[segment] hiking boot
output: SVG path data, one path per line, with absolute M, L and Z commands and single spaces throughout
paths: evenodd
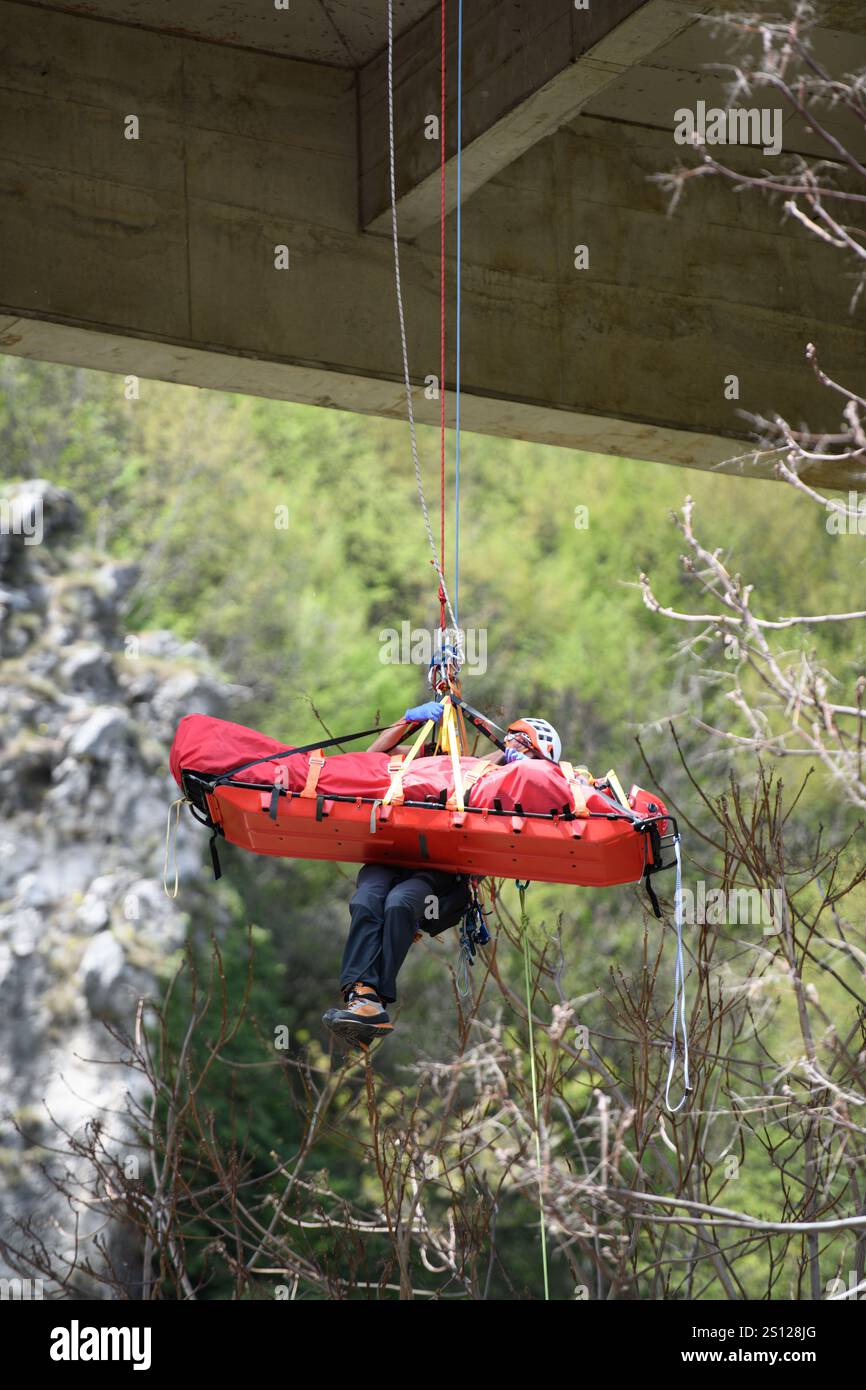
M 323 1016 L 323 1022 L 340 1041 L 349 1045 L 367 1046 L 378 1037 L 386 1036 L 393 1030 L 393 1026 L 379 996 L 373 988 L 359 981 L 344 992 L 345 1007 L 329 1009 Z

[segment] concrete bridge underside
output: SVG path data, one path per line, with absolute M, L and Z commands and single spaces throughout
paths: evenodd
M 286 9 L 231 0 L 91 0 L 87 3 L 32 4 L 0 0 L 0 106 L 5 134 L 0 165 L 4 209 L 0 234 L 0 352 L 391 417 L 404 415 L 387 189 L 385 0 L 292 0 Z M 838 255 L 759 198 L 706 178 L 691 185 L 673 218 L 652 176 L 681 162 L 672 132 L 677 107 L 724 103 L 723 84 L 703 64 L 725 61 L 726 53 L 699 17 L 727 7 L 698 0 L 605 0 L 578 11 L 571 0 L 476 0 L 465 7 L 463 217 L 463 424 L 469 430 L 705 468 L 739 453 L 748 431 L 741 412 L 776 412 L 817 429 L 837 426 L 840 403 L 819 386 L 804 359 L 805 344 L 815 342 L 827 372 L 857 390 L 864 389 L 863 338 L 849 309 L 852 283 Z M 409 349 L 419 419 L 438 422 L 438 403 L 425 397 L 422 383 L 439 369 L 439 145 L 425 138 L 425 118 L 439 107 L 439 8 L 428 0 L 396 0 L 397 176 Z M 821 57 L 835 74 L 866 67 L 866 22 L 857 3 L 830 3 L 817 40 Z M 455 51 L 452 33 L 447 121 L 449 248 L 454 248 Z M 814 136 L 786 112 L 783 145 L 788 152 L 823 153 Z M 839 113 L 833 132 L 864 154 L 864 132 Z M 769 160 L 756 149 L 727 149 L 737 167 L 760 170 Z M 288 247 L 288 269 L 275 268 L 276 246 Z M 574 267 L 578 245 L 588 247 L 588 268 Z M 739 400 L 727 399 L 725 381 L 739 379 Z M 126 139 L 130 115 L 138 118 L 138 139 Z M 823 484 L 844 486 L 847 478 L 823 474 Z

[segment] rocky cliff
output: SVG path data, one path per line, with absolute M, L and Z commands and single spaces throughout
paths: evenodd
M 80 1140 L 98 1119 L 108 1147 L 120 1154 L 129 1138 L 128 1097 L 144 1101 L 141 1078 L 124 1064 L 124 1048 L 114 1033 L 130 1028 L 140 996 L 156 994 L 184 938 L 196 884 L 202 884 L 202 837 L 182 819 L 176 851 L 185 892 L 174 902 L 162 890 L 167 807 L 179 792 L 167 772 L 167 750 L 178 718 L 192 709 L 222 715 L 235 690 L 221 682 L 201 649 L 166 632 L 130 632 L 123 617 L 138 576 L 134 566 L 111 562 L 85 546 L 74 498 L 41 480 L 11 488 L 0 501 L 0 1124 L 0 1241 L 1 1276 L 22 1273 L 10 1249 L 28 1248 L 38 1236 L 59 1264 L 77 1254 L 100 1262 L 96 1232 L 106 1241 L 105 1213 L 83 1203 L 73 1212 L 51 1181 L 70 1168 L 68 1134 Z M 106 1296 L 97 1283 L 76 1275 L 67 1291 L 86 1297 Z M 63 1296 L 63 1286 L 46 1279 L 43 1296 Z M 80 1159 L 71 1165 L 74 1182 L 82 1177 Z

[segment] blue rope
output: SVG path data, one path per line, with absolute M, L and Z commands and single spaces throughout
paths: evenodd
M 455 394 L 456 401 L 455 498 L 455 558 L 454 581 L 454 618 L 459 624 L 459 549 L 460 481 L 461 413 L 461 296 L 462 232 L 462 75 L 463 49 L 463 0 L 458 1 L 458 62 L 457 85 L 457 211 L 456 234 L 456 353 Z

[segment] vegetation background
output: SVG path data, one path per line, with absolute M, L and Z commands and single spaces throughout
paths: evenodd
M 323 727 L 335 734 L 389 721 L 426 696 L 423 669 L 380 661 L 384 630 L 436 625 L 435 589 L 403 424 L 143 380 L 140 400 L 125 400 L 122 377 L 3 358 L 0 362 L 0 458 L 5 479 L 41 476 L 70 489 L 85 513 L 87 541 L 142 568 L 128 611 L 128 632 L 161 626 L 205 644 L 226 677 L 252 692 L 233 717 L 289 742 L 313 740 Z M 487 632 L 488 668 L 464 680 L 465 697 L 497 719 L 539 713 L 557 725 L 567 754 L 599 774 L 614 766 L 624 783 L 652 784 L 635 739 L 638 734 L 664 791 L 700 820 L 703 812 L 675 753 L 669 725 L 676 727 L 690 766 L 709 796 L 724 794 L 731 769 L 748 782 L 755 774 L 755 758 L 713 738 L 696 721 L 736 731 L 740 716 L 726 695 L 730 663 L 722 641 L 691 645 L 643 604 L 636 578 L 646 571 L 663 602 L 688 610 L 696 596 L 680 572 L 681 538 L 670 517 L 689 492 L 704 539 L 756 585 L 752 608 L 763 616 L 847 610 L 863 587 L 864 537 L 829 534 L 824 514 L 785 485 L 468 435 L 462 441 L 460 622 Z M 256 860 L 226 846 L 223 881 L 207 890 L 231 905 L 235 927 L 222 941 L 231 997 L 243 994 L 250 925 L 256 946 L 255 979 L 248 1015 L 229 1051 L 235 1063 L 262 1059 L 277 1020 L 289 1026 L 293 1050 L 319 1056 L 326 1045 L 320 1014 L 335 1000 L 352 866 Z M 673 995 L 673 941 L 632 888 L 592 891 L 536 885 L 529 891 L 533 933 L 562 936 L 562 984 L 591 1030 L 601 1022 L 616 970 L 632 980 L 665 938 L 658 1004 L 669 1011 Z M 395 1035 L 375 1061 L 382 1087 L 400 1089 L 415 1062 L 449 1055 L 454 1043 L 456 932 L 413 949 L 402 976 Z M 206 1093 L 219 1127 L 231 1127 L 256 1172 L 268 1171 L 271 1151 L 293 1152 L 301 1133 L 281 1069 L 211 1070 Z M 365 1117 L 347 1101 L 317 1143 L 315 1162 L 338 1192 L 375 1198 L 375 1174 L 359 1167 Z M 516 1193 L 498 1230 L 512 1292 L 494 1274 L 489 1296 L 524 1296 L 538 1287 L 538 1249 L 532 1193 Z M 774 1218 L 783 1203 L 782 1183 L 759 1144 L 752 1142 L 722 1200 L 744 1212 Z M 819 774 L 806 787 L 792 832 L 807 849 L 819 823 L 830 843 L 841 843 L 858 818 Z M 846 684 L 865 668 L 862 631 L 845 623 L 785 637 L 793 661 L 801 641 Z M 781 975 L 770 987 L 771 1031 L 781 1050 L 795 1045 L 793 993 Z M 209 1264 L 205 1227 L 191 1261 L 209 1297 L 227 1296 L 229 1277 Z M 568 1103 L 574 1113 L 592 1105 L 595 1078 L 589 1068 L 569 1082 Z M 685 838 L 685 881 L 707 874 L 700 846 Z M 422 429 L 421 449 L 432 493 L 439 437 Z M 572 1297 L 573 1273 L 554 1261 L 553 1296 Z M 522 959 L 507 948 L 499 953 L 500 969 L 519 988 Z M 741 1270 L 745 1291 L 762 1297 L 768 1269 Z M 607 1043 L 610 1066 L 628 1069 L 629 1039 Z M 849 1008 L 835 983 L 822 978 L 824 1009 Z M 171 1027 L 182 1030 L 188 998 L 176 994 Z M 515 1048 L 525 1048 L 522 1021 L 505 1013 Z M 205 959 L 208 923 L 196 920 L 190 930 Z M 782 767 L 786 781 L 799 786 L 806 760 Z M 794 1266 L 779 1272 L 779 1297 L 787 1297 Z M 311 1231 L 308 1244 L 324 1258 L 329 1242 Z M 667 1054 L 659 1050 L 654 1084 L 662 1084 Z M 719 1296 L 711 1276 L 696 1296 Z M 288 527 L 277 525 L 279 508 L 288 508 Z M 484 1007 L 502 1013 L 499 996 Z

